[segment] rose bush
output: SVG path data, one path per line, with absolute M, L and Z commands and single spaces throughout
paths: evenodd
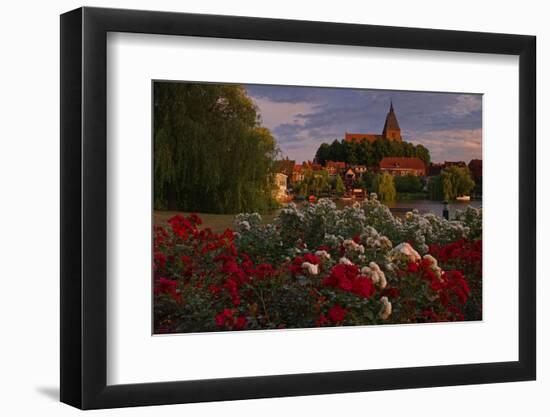
M 157 226 L 154 230 L 154 324 L 156 333 L 257 329 L 298 328 L 329 326 L 424 322 L 479 319 L 481 310 L 481 241 L 470 242 L 471 228 L 460 220 L 451 222 L 432 216 L 409 212 L 404 220 L 393 217 L 387 208 L 372 198 L 365 202 L 338 210 L 332 201 L 324 200 L 299 208 L 292 204 L 283 209 L 272 224 L 263 225 L 259 214 L 241 214 L 236 217 L 234 230 L 217 233 L 201 226 L 201 219 L 196 215 L 172 217 L 167 228 Z
M 463 240 L 444 245 L 440 245 L 434 244 L 430 246 L 430 252 L 439 262 L 444 268 L 458 270 L 463 273 L 471 291 L 470 295 L 465 306 L 465 314 L 471 320 L 481 320 L 482 316 L 482 241 L 479 239 L 471 241 Z

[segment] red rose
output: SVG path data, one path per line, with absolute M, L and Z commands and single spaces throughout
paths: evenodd
M 216 294 L 217 294 L 221 291 L 219 287 L 213 284 L 212 284 L 210 285 L 209 285 L 208 289 L 210 292 L 211 293 L 215 295 Z
M 345 291 L 351 291 L 353 287 L 353 284 L 351 280 L 346 277 L 342 277 L 338 282 L 338 288 L 339 288 Z
M 304 255 L 303 260 L 304 262 L 308 262 L 312 264 L 316 265 L 320 263 L 320 258 L 317 256 L 311 253 L 308 253 Z
M 387 296 L 389 298 L 397 298 L 399 295 L 399 289 L 394 287 L 390 288 L 388 288 L 384 290 L 382 294 L 383 296 Z
M 303 258 L 298 256 L 294 259 L 289 267 L 291 274 L 296 275 L 300 274 L 304 271 L 302 271 Z
M 328 324 L 328 320 L 324 314 L 321 314 L 316 322 L 316 326 L 318 326 L 320 327 L 325 325 Z
M 370 278 L 364 277 L 358 277 L 353 284 L 352 292 L 357 295 L 361 297 L 368 298 L 373 295 L 375 291 L 375 287 Z
M 419 268 L 418 264 L 415 262 L 410 262 L 408 265 L 408 272 L 410 272 L 414 273 L 418 272 Z
M 215 320 L 216 324 L 218 327 L 222 327 L 227 324 L 232 325 L 234 320 L 233 315 L 233 310 L 229 309 L 226 308 L 215 316 Z
M 219 327 L 223 327 L 225 323 L 225 317 L 223 313 L 218 313 L 215 317 L 215 321 L 217 326 Z
M 340 289 L 344 291 L 353 291 L 354 283 L 357 278 L 359 271 L 356 265 L 336 264 L 331 270 L 330 275 L 323 280 L 323 285 L 329 287 L 335 287 Z
M 156 284 L 154 288 L 154 294 L 161 294 L 165 293 L 170 295 L 175 301 L 180 302 L 181 300 L 181 295 L 177 291 L 177 281 L 169 279 L 162 277 L 160 277 Z
M 272 265 L 265 263 L 261 263 L 263 264 L 259 264 L 253 272 L 258 279 L 264 279 L 265 277 L 274 275 L 275 271 Z
M 247 321 L 246 317 L 242 316 L 238 316 L 235 323 L 235 329 L 238 330 L 242 330 L 245 326 L 247 322 Z
M 157 268 L 164 269 L 164 266 L 165 268 L 167 258 L 166 257 L 163 253 L 159 252 L 155 252 L 154 254 L 154 258 L 155 264 L 159 267 Z
M 344 308 L 337 304 L 335 304 L 329 309 L 328 314 L 329 319 L 334 323 L 338 323 L 343 321 L 345 318 L 347 312 Z
M 201 225 L 202 223 L 202 219 L 195 213 L 191 213 L 188 218 L 194 225 Z
M 169 293 L 176 289 L 178 283 L 174 280 L 169 279 L 162 277 L 160 277 L 155 288 L 155 292 L 158 293 Z
M 428 269 L 431 268 L 432 264 L 430 259 L 425 258 L 421 261 L 424 269 Z

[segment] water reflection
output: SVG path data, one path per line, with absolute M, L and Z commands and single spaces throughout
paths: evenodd
M 409 211 L 406 209 L 416 209 L 421 213 L 433 213 L 439 216 L 443 216 L 443 204 L 444 203 L 430 200 L 413 200 L 409 201 L 400 201 L 387 204 L 392 209 L 396 209 L 397 214 L 401 211 Z M 449 204 L 450 219 L 454 218 L 456 210 L 462 210 L 470 206 L 476 208 L 482 207 L 482 200 L 472 200 L 470 201 L 450 201 Z

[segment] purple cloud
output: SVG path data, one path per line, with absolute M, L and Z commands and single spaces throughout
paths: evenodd
M 256 102 L 266 126 L 270 129 L 276 138 L 283 153 L 290 158 L 300 161 L 313 158 L 316 150 L 321 143 L 341 139 L 345 132 L 381 133 L 390 101 L 392 100 L 405 140 L 422 144 L 430 149 L 434 161 L 481 158 L 482 98 L 481 94 L 467 94 L 428 92 L 418 92 L 330 88 L 246 85 L 248 93 Z

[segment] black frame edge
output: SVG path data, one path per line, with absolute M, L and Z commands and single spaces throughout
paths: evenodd
M 535 36 L 484 33 L 241 17 L 94 8 L 86 7 L 61 15 L 61 236 L 61 401 L 82 409 L 91 409 L 337 393 L 534 380 L 536 376 L 536 266 L 535 262 L 536 236 L 536 115 L 536 40 Z M 519 135 L 520 191 L 520 263 L 522 267 L 519 286 L 519 361 L 493 363 L 253 377 L 106 386 L 107 345 L 106 340 L 106 180 L 106 36 L 109 31 L 314 43 L 520 55 Z
M 81 298 L 81 197 L 82 193 L 81 180 L 81 134 L 82 114 L 81 110 L 82 88 L 82 8 L 61 15 L 60 20 L 60 133 L 60 184 L 61 188 L 60 193 L 60 238 L 61 244 L 60 257 L 60 400 L 76 407 L 82 407 L 82 368 L 81 313 L 82 309 Z
M 523 47 L 519 54 L 519 222 L 519 313 L 519 361 L 522 365 L 529 379 L 536 380 L 536 229 L 536 168 L 537 164 L 536 157 L 536 36 L 524 37 Z

